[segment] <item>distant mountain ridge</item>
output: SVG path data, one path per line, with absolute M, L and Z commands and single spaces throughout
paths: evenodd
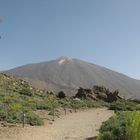
M 34 86 L 38 88 L 45 89 L 43 88 L 47 89 L 58 92 L 58 91 L 62 90 L 66 92 L 67 94 L 71 94 L 77 89 L 80 87 L 86 88 L 90 88 L 94 85 L 104 86 L 112 90 L 114 90 L 119 89 L 122 94 L 128 96 L 126 97 L 135 98 L 140 98 L 140 81 L 138 80 L 133 79 L 125 75 L 111 70 L 85 61 L 72 58 L 68 57 L 60 57 L 60 58 L 50 61 L 39 63 L 34 64 L 30 64 L 19 67 L 6 71 L 4 72 L 6 73 L 16 77 L 20 77 L 29 82 Z

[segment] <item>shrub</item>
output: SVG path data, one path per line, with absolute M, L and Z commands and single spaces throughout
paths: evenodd
M 58 100 L 58 104 L 59 102 L 60 106 L 65 107 L 70 107 L 71 105 L 70 106 L 71 102 L 71 99 L 69 98 L 64 98 L 60 100 Z
M 46 97 L 48 98 L 44 99 L 44 102 L 47 106 L 49 110 L 51 110 L 59 106 L 59 103 L 57 99 L 53 97 Z
M 22 117 L 21 112 L 17 112 L 13 111 L 9 110 L 11 111 L 8 111 L 8 113 L 6 121 L 10 123 L 21 123 L 22 121 Z
M 137 104 L 136 107 L 137 110 L 140 110 L 140 104 Z
M 36 125 L 38 125 L 39 126 L 44 124 L 42 119 L 38 116 L 35 114 L 31 112 L 30 112 L 26 114 L 26 123 L 27 123 L 33 126 Z
M 139 140 L 140 138 L 140 112 L 131 112 L 133 113 L 127 112 L 126 115 L 126 117 L 128 121 L 128 125 L 126 129 L 127 130 L 127 134 L 129 139 L 127 140 Z
M 98 140 L 139 140 L 140 136 L 140 112 L 132 111 L 134 112 L 123 112 L 119 113 L 115 116 L 110 118 L 108 121 L 104 122 L 100 129 L 100 133 L 98 137 Z
M 104 132 L 103 135 L 102 133 L 99 139 L 102 140 L 113 140 L 114 138 L 111 132 L 107 131 L 108 132 Z
M 62 99 L 66 97 L 65 93 L 62 91 L 60 91 L 57 96 L 59 99 Z
M 19 103 L 14 103 L 10 105 L 10 110 L 15 112 L 19 112 L 22 111 L 22 105 Z
M 23 88 L 18 92 L 22 95 L 31 96 L 33 95 L 33 92 L 28 88 Z
M 4 110 L 0 109 L 0 121 L 5 121 L 7 117 L 7 112 Z
M 4 103 L 9 104 L 13 102 L 14 100 L 12 96 L 8 95 L 4 96 L 3 99 Z
M 132 111 L 136 110 L 136 103 L 131 102 L 127 101 L 119 101 L 111 103 L 109 108 L 110 110 L 121 111 Z
M 36 109 L 42 110 L 46 110 L 49 109 L 49 106 L 47 105 L 48 104 L 42 101 L 40 101 L 36 103 Z
M 79 108 L 83 107 L 84 105 L 82 101 L 83 100 L 77 99 L 78 100 L 74 99 L 70 101 L 72 102 L 70 103 L 72 108 L 78 109 Z
M 119 119 L 121 118 L 119 115 L 119 118 L 115 116 L 115 117 L 110 118 L 108 121 L 104 122 L 100 129 L 100 134 L 98 140 L 124 140 L 122 139 L 120 138 L 125 135 L 125 122 L 124 124 L 125 120 L 122 118 L 123 119 Z

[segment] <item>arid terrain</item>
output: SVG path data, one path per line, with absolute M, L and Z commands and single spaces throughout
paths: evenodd
M 68 96 L 72 96 L 76 94 L 77 89 L 80 87 L 87 88 L 91 88 L 95 85 L 104 86 L 114 91 L 114 90 L 119 89 L 120 93 L 125 96 L 129 98 L 140 98 L 140 93 L 139 95 L 140 87 L 140 80 L 137 80 L 129 77 L 125 75 L 109 69 L 92 63 L 77 59 L 73 58 L 65 57 L 61 57 L 59 58 L 54 60 L 42 62 L 40 63 L 29 64 L 22 66 L 6 71 L 4 72 L 7 74 L 14 76 L 18 78 L 21 78 L 30 83 L 33 87 L 41 89 L 45 89 L 57 93 L 60 91 L 64 91 Z
M 48 124 L 47 119 L 44 126 L 27 126 L 26 124 L 25 128 L 19 127 L 1 127 L 0 130 L 0 139 L 3 140 L 83 140 L 97 135 L 98 134 L 98 130 L 103 122 L 110 118 L 114 113 L 113 112 L 113 111 L 108 110 L 105 108 L 95 108 L 97 109 L 92 109 L 83 111 L 79 111 L 75 113 L 71 113 L 65 116 L 63 115 L 58 118 L 52 123 Z

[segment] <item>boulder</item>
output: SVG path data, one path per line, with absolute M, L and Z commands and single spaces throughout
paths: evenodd
M 78 90 L 77 95 L 76 93 L 75 98 L 84 99 L 90 99 L 98 101 L 96 100 L 102 100 L 106 102 L 113 102 L 118 100 L 119 99 L 124 99 L 119 92 L 119 90 L 114 90 L 116 91 L 112 92 L 108 89 L 102 86 L 95 86 L 91 89 L 85 89 L 80 87 Z

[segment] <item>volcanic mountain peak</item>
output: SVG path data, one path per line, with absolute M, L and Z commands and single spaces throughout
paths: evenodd
M 133 79 L 127 76 L 122 74 L 94 64 L 81 60 L 64 56 L 54 60 L 41 63 L 33 64 L 23 66 L 4 72 L 13 76 L 19 77 L 24 79 L 31 83 L 34 86 L 38 88 L 45 89 L 49 89 L 55 91 L 55 92 L 62 91 L 67 92 L 65 93 L 70 94 L 72 93 L 80 87 L 86 88 L 90 88 L 95 85 L 104 86 L 112 90 L 114 90 L 119 89 L 122 94 L 132 98 L 140 98 L 140 81 L 138 80 Z
M 58 64 L 61 65 L 65 63 L 65 62 L 72 61 L 72 58 L 67 56 L 63 56 L 58 59 Z

